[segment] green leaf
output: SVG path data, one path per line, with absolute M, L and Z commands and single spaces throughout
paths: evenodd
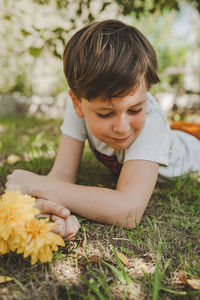
M 23 29 L 19 30 L 21 31 L 22 35 L 26 37 L 30 35 L 31 33 Z
M 65 30 L 61 27 L 58 27 L 53 30 L 52 31 L 52 32 L 57 33 L 61 33 Z
M 3 18 L 6 20 L 11 21 L 12 19 L 10 15 L 5 15 Z
M 100 11 L 101 12 L 105 10 L 107 6 L 111 4 L 111 2 L 104 2 Z
M 58 53 L 56 49 L 54 49 L 53 54 L 54 56 L 59 58 L 62 59 L 62 56 Z
M 39 57 L 41 53 L 42 49 L 43 48 L 31 47 L 29 49 L 29 54 L 30 54 L 34 57 Z

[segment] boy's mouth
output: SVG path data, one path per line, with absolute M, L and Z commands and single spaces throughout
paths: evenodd
M 114 141 L 120 143 L 126 142 L 130 137 L 130 135 L 124 138 L 113 138 Z

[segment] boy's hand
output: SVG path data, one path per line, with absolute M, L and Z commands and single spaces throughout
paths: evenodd
M 62 236 L 64 240 L 69 241 L 73 239 L 77 233 L 80 228 L 80 224 L 77 218 L 73 215 L 68 216 L 66 219 L 61 218 L 55 215 L 52 215 L 52 220 L 55 221 L 53 222 L 59 226 L 56 226 L 53 231 L 54 232 Z
M 35 174 L 29 171 L 17 169 L 18 170 L 14 170 L 11 174 L 7 176 L 7 181 L 5 186 L 7 190 L 19 190 L 22 194 L 26 194 L 33 195 L 34 186 L 36 186 L 39 184 L 40 180 L 40 175 Z
M 80 225 L 78 220 L 75 216 L 71 215 L 69 210 L 63 206 L 52 201 L 43 199 L 37 199 L 36 202 L 35 207 L 39 209 L 41 214 L 40 216 L 48 217 L 52 217 L 52 221 L 58 225 L 54 228 L 53 232 L 54 232 L 62 236 L 64 240 L 71 240 L 77 233 L 80 228 Z
M 37 199 L 36 200 L 35 207 L 39 209 L 41 214 L 46 215 L 46 214 L 55 215 L 62 218 L 67 218 L 70 214 L 71 213 L 68 209 L 61 205 L 53 201 L 43 199 L 39 198 Z

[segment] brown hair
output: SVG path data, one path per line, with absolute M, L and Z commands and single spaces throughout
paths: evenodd
M 113 97 L 125 96 L 130 92 L 135 90 L 142 79 L 144 78 L 149 89 L 152 84 L 159 82 L 157 71 L 157 61 L 156 54 L 152 46 L 139 30 L 133 27 L 116 20 L 104 20 L 106 21 L 92 23 L 84 27 L 72 36 L 65 48 L 63 56 L 64 72 L 70 87 L 74 94 L 79 98 L 84 98 L 91 100 L 100 96 L 106 99 L 110 99 Z

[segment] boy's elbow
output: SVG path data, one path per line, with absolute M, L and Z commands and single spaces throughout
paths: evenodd
M 121 222 L 121 226 L 124 228 L 131 229 L 136 229 L 136 228 L 139 224 L 142 218 L 142 215 L 135 214 L 131 216 L 127 216 L 126 220 L 127 218 L 127 221 L 125 222 Z
M 128 229 L 135 229 L 139 224 L 142 218 L 143 214 L 144 211 L 142 209 L 142 211 L 138 209 L 130 209 L 124 213 L 117 216 L 114 217 L 116 218 L 113 218 L 111 223 L 117 226 L 119 226 Z

